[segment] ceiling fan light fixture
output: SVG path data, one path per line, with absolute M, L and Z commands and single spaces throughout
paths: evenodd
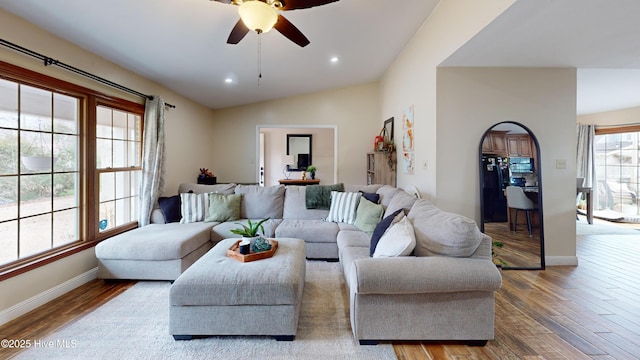
M 257 0 L 245 1 L 240 4 L 239 9 L 239 15 L 246 27 L 259 33 L 265 33 L 271 30 L 278 20 L 278 15 L 275 8 L 264 2 Z

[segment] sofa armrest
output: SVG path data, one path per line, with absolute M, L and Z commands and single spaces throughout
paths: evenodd
M 501 274 L 491 260 L 431 256 L 427 257 L 367 258 L 363 258 L 353 261 L 351 273 L 349 281 L 351 290 L 359 294 L 402 294 L 435 293 L 467 291 L 497 291 L 501 286 Z

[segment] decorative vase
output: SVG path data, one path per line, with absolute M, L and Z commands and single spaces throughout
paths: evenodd
M 257 253 L 270 250 L 271 249 L 271 245 L 269 241 L 265 238 L 261 236 L 260 236 L 252 243 L 251 247 L 251 251 L 255 253 Z

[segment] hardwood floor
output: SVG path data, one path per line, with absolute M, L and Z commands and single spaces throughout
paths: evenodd
M 640 359 L 640 236 L 628 235 L 590 235 L 578 237 L 577 246 L 580 265 L 576 267 L 549 267 L 544 271 L 503 270 L 503 287 L 496 294 L 495 338 L 484 347 L 471 347 L 455 342 L 429 342 L 395 343 L 394 347 L 399 360 L 423 359 Z M 135 282 L 106 283 L 95 280 L 1 327 L 0 339 L 39 339 L 76 320 L 131 287 Z M 7 359 L 16 354 L 14 350 L 0 348 L 0 359 Z

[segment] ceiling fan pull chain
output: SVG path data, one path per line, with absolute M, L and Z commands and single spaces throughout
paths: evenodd
M 257 85 L 260 86 L 260 81 L 262 77 L 261 66 L 261 35 L 262 34 L 258 33 L 258 76 Z

